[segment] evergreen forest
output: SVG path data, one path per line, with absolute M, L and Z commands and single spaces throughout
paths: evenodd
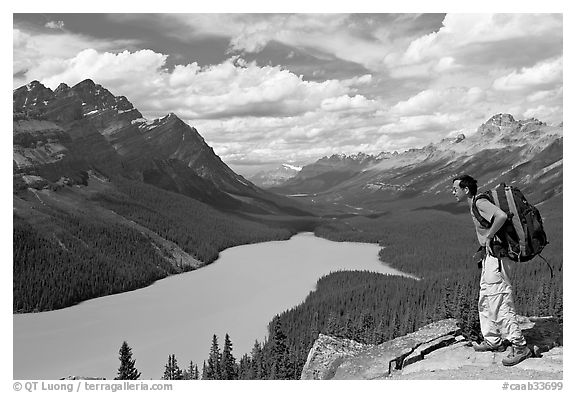
M 200 266 L 213 262 L 220 251 L 233 246 L 273 240 L 287 240 L 295 231 L 291 229 L 268 225 L 217 210 L 199 201 L 143 183 L 119 178 L 114 180 L 114 190 L 96 191 L 90 196 L 90 204 L 78 202 L 74 209 L 64 208 L 47 200 L 26 209 L 22 215 L 15 210 L 13 217 L 13 312 L 32 312 L 52 310 L 70 306 L 87 299 L 141 288 L 169 275 L 192 269 L 190 266 L 180 266 L 173 262 L 165 249 L 137 226 L 146 228 L 175 244 L 198 261 Z M 40 196 L 28 195 L 29 200 L 36 201 Z

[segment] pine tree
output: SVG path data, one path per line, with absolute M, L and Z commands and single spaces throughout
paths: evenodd
M 287 338 L 282 329 L 281 321 L 277 316 L 272 323 L 272 338 L 270 342 L 270 359 L 271 369 L 269 377 L 271 379 L 289 379 L 292 377 L 291 366 L 289 360 L 287 344 Z
M 222 356 L 219 349 L 217 337 L 214 333 L 212 343 L 208 360 L 205 370 L 205 374 L 202 379 L 213 380 L 217 380 L 221 379 L 221 360 Z
M 250 371 L 250 379 L 260 380 L 265 378 L 266 380 L 267 376 L 266 370 L 264 364 L 264 359 L 263 350 L 261 344 L 256 340 L 251 352 L 252 360 L 250 366 L 251 370 Z
M 198 380 L 199 376 L 198 371 L 198 367 L 191 361 L 190 361 L 188 369 L 184 371 L 183 375 L 183 379 L 188 380 Z
M 227 333 L 225 336 L 225 341 L 222 353 L 220 371 L 221 369 L 221 379 L 226 380 L 231 380 L 238 379 L 237 367 L 235 358 L 232 354 L 232 344 L 230 338 Z
M 118 380 L 136 380 L 140 377 L 141 373 L 135 368 L 135 359 L 132 359 L 132 349 L 128 345 L 126 341 L 124 341 L 119 351 L 120 366 L 118 369 L 118 375 L 113 379 Z
M 251 360 L 248 354 L 244 354 L 240 360 L 239 362 L 238 369 L 238 379 L 243 380 L 251 379 L 255 379 L 252 373 L 251 362 Z
M 177 361 L 174 354 L 171 355 L 169 355 L 168 362 L 165 366 L 165 371 L 162 379 L 165 380 L 181 380 L 183 379 L 183 375 L 182 371 L 178 366 Z
M 202 375 L 202 379 L 204 380 L 208 379 L 207 376 L 207 368 L 206 361 L 204 361 L 203 364 Z

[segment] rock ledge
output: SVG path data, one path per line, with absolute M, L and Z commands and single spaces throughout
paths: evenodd
M 318 380 L 335 379 L 358 380 L 383 379 L 562 379 L 563 358 L 562 337 L 562 323 L 552 317 L 517 317 L 534 357 L 512 367 L 504 367 L 501 361 L 508 353 L 476 353 L 463 336 L 455 319 L 442 320 L 425 326 L 414 332 L 377 345 L 368 345 L 345 339 L 336 338 L 321 334 L 311 349 L 301 375 L 301 379 L 313 379 Z

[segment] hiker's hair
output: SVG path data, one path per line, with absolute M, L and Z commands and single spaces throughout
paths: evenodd
M 453 179 L 453 182 L 458 180 L 459 182 L 460 180 L 459 187 L 463 189 L 467 187 L 472 195 L 473 196 L 475 196 L 477 192 L 477 180 L 468 175 L 462 175 L 458 177 Z

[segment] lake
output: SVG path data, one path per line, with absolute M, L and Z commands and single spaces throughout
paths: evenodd
M 233 354 L 238 361 L 242 355 L 250 352 L 256 339 L 262 343 L 267 334 L 267 325 L 274 316 L 301 303 L 312 290 L 320 277 L 339 270 L 366 270 L 388 274 L 404 274 L 378 261 L 379 248 L 377 244 L 334 242 L 316 237 L 311 233 L 301 233 L 286 241 L 277 241 L 234 247 L 223 251 L 217 261 L 200 269 L 160 280 L 148 287 L 125 293 L 96 298 L 65 309 L 40 313 L 14 314 L 14 379 L 57 379 L 73 375 L 113 379 L 119 365 L 118 350 L 125 339 L 132 349 L 137 368 L 142 374 L 141 379 L 161 379 L 169 354 L 175 354 L 180 369 L 186 369 L 191 361 L 198 364 L 201 374 L 203 361 L 207 359 L 213 334 L 217 335 L 222 350 L 225 334 L 229 333 L 233 346 Z

